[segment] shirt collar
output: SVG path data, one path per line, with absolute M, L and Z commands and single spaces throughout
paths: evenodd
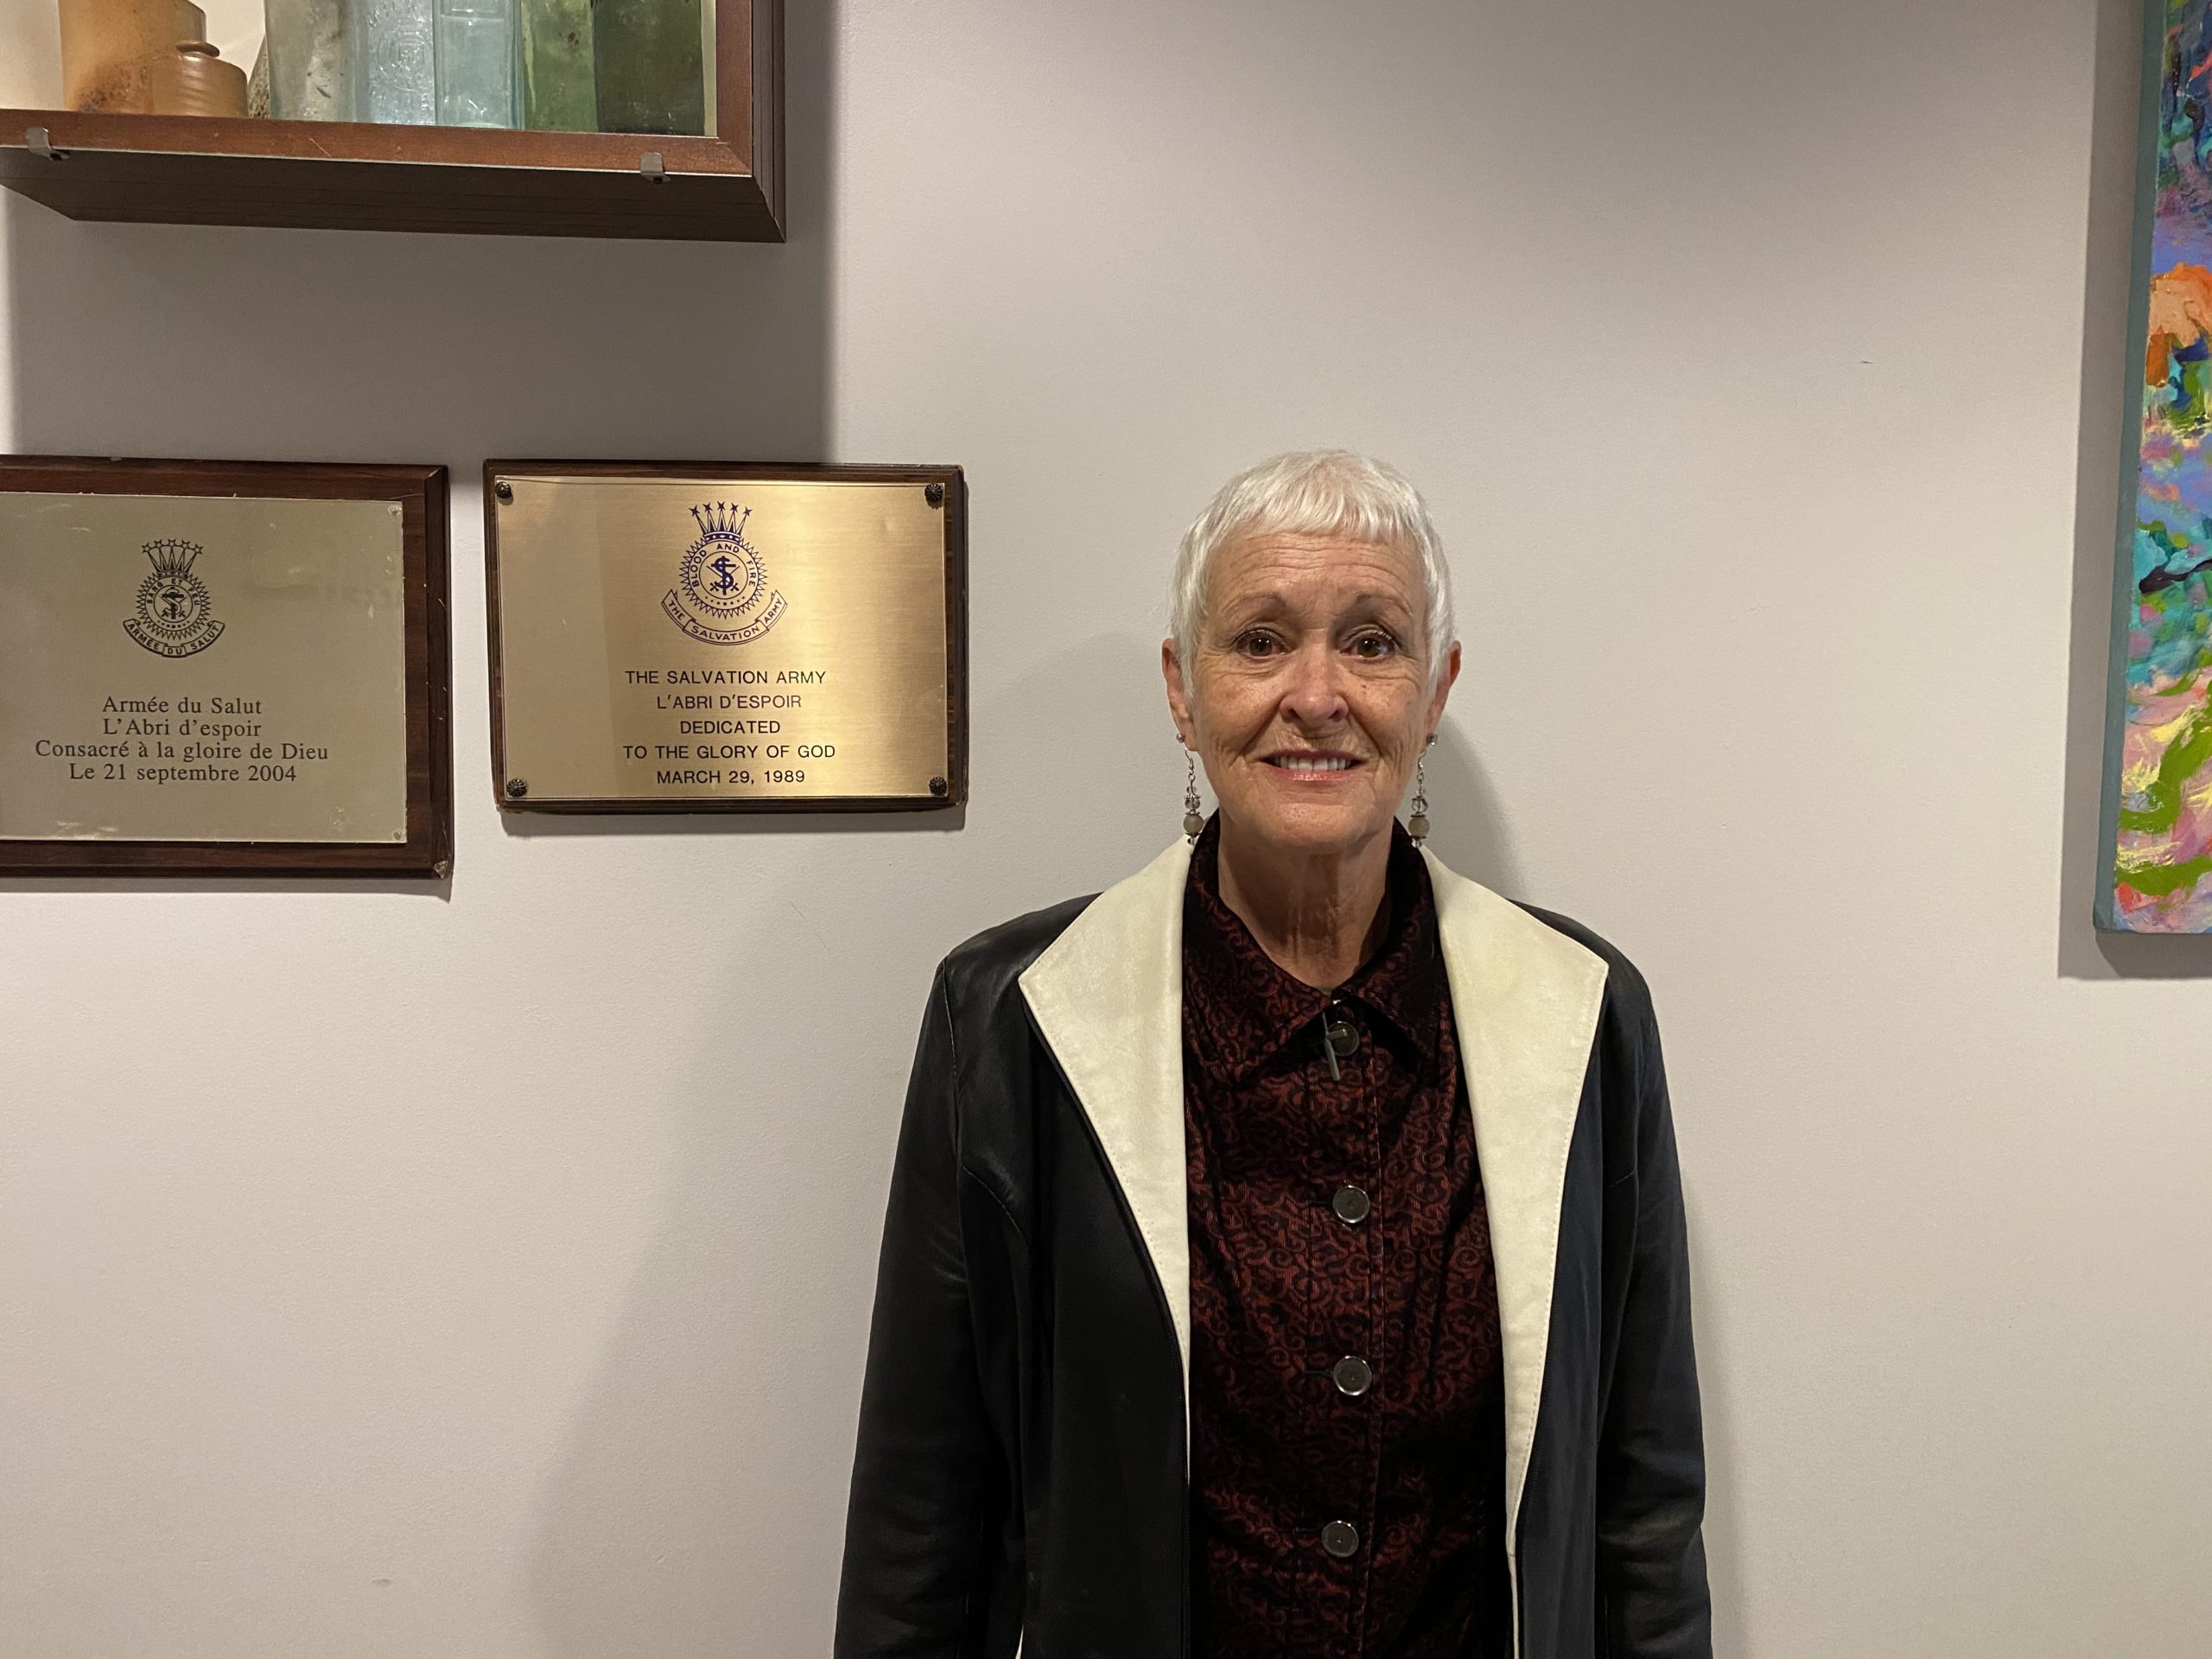
M 1433 899 L 1425 865 L 1402 826 L 1393 824 L 1385 901 L 1390 915 L 1377 951 L 1334 993 L 1303 983 L 1274 963 L 1220 896 L 1218 883 L 1218 815 L 1205 826 L 1193 850 L 1185 897 L 1184 936 L 1185 1029 L 1198 1062 L 1211 1076 L 1239 1081 L 1301 1034 L 1319 1044 L 1317 1020 L 1335 996 L 1380 1017 L 1419 1054 L 1425 1066 L 1434 1060 L 1448 1000 Z

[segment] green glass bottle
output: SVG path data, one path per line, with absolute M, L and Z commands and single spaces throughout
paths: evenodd
M 705 84 L 702 0 L 591 0 L 597 125 L 602 131 L 664 134 L 705 133 Z
M 593 6 L 592 0 L 521 0 L 520 29 L 523 125 L 531 130 L 588 131 L 597 130 Z

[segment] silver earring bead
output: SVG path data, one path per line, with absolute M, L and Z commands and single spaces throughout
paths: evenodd
M 1205 820 L 1196 780 L 1195 756 L 1186 748 L 1186 783 L 1183 830 L 1187 838 L 1194 843 L 1205 827 Z
M 1423 844 L 1429 833 L 1428 808 L 1425 787 L 1425 755 L 1417 762 L 1414 791 L 1406 829 L 1412 842 L 1417 847 Z

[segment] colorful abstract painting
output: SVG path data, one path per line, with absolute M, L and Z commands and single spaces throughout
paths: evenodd
M 2148 0 L 2142 168 L 2135 338 L 2142 342 L 2143 378 L 2129 480 L 2123 483 L 2122 539 L 2114 626 L 2112 721 L 2107 741 L 2104 849 L 2108 862 L 2098 918 L 2107 928 L 2148 932 L 2212 932 L 2212 0 Z

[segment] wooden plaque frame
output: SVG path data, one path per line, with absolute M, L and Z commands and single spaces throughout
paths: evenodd
M 936 810 L 965 806 L 968 789 L 969 746 L 967 664 L 967 494 L 963 473 L 958 466 L 572 461 L 492 460 L 485 462 L 484 494 L 489 688 L 494 801 L 503 812 L 628 815 L 639 814 L 814 813 Z M 817 481 L 940 486 L 944 491 L 947 748 L 944 795 L 929 798 L 854 797 L 553 799 L 514 798 L 508 794 L 499 585 L 499 481 L 546 476 L 610 479 Z
M 99 459 L 75 457 L 0 457 L 0 492 L 391 501 L 402 509 L 406 694 L 406 841 L 381 843 L 0 838 L 0 876 L 215 876 L 230 874 L 441 878 L 450 874 L 453 846 L 447 474 L 442 466 L 314 464 Z

